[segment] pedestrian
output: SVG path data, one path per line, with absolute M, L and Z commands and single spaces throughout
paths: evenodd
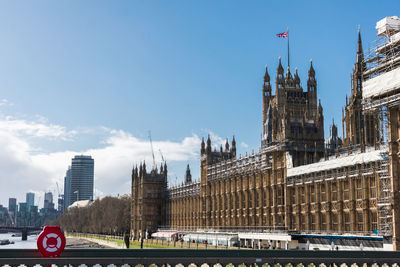
M 125 232 L 124 237 L 124 241 L 127 249 L 129 249 L 130 243 L 130 238 L 128 232 Z

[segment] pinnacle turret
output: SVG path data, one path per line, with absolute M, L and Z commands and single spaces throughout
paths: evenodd
M 190 170 L 189 164 L 187 164 L 187 167 L 184 179 L 185 184 L 191 183 L 192 181 L 192 176 Z
M 268 68 L 266 64 L 265 69 L 264 82 L 268 82 L 269 84 L 270 80 L 270 77 L 268 72 Z
M 283 74 L 284 72 L 284 70 L 281 63 L 281 57 L 279 57 L 279 62 L 277 70 L 278 75 L 279 74 Z
M 311 58 L 310 63 L 310 67 L 308 73 L 307 88 L 309 92 L 316 92 L 317 83 L 315 77 L 315 71 L 313 67 L 312 60 Z M 316 96 L 316 94 L 313 95 Z
M 285 80 L 286 86 L 290 87 L 294 86 L 294 83 L 293 78 L 290 71 L 290 67 L 288 65 L 287 69 L 286 76 Z
M 296 88 L 300 88 L 300 78 L 298 74 L 298 68 L 296 67 L 295 71 L 294 80 L 295 86 Z
M 211 145 L 211 141 L 209 133 L 208 135 L 207 144 L 206 151 L 207 153 L 211 153 L 211 148 L 212 150 Z
M 361 35 L 360 30 L 361 29 L 358 29 L 358 36 L 357 53 L 357 61 L 355 62 L 360 63 L 364 60 L 363 52 L 362 43 Z
M 232 157 L 235 158 L 236 156 L 236 143 L 235 136 L 233 136 L 232 140 L 232 144 L 231 149 Z
M 363 53 L 362 42 L 360 30 L 359 28 L 358 32 L 357 51 L 356 61 L 355 66 L 355 70 L 353 80 L 353 89 L 357 89 L 357 91 L 361 91 L 361 87 L 362 79 L 361 80 L 363 70 L 365 69 L 364 55 Z
M 285 84 L 284 77 L 284 70 L 281 63 L 281 57 L 279 57 L 279 64 L 277 70 L 276 84 L 278 89 L 280 89 L 284 88 L 284 82 Z
M 311 58 L 310 61 L 310 67 L 308 72 L 308 76 L 311 77 L 311 76 L 315 76 L 315 71 L 313 67 L 312 60 Z

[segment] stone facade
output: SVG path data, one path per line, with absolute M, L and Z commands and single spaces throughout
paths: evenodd
M 167 211 L 166 199 L 168 199 L 167 192 L 167 165 L 165 164 L 160 166 L 160 171 L 156 168 L 149 173 L 146 170 L 146 164 L 142 163 L 138 169 L 137 165 L 132 171 L 132 182 L 131 193 L 132 197 L 131 214 L 131 235 L 136 238 L 147 235 L 145 231 L 149 231 L 167 223 L 166 218 L 166 209 Z

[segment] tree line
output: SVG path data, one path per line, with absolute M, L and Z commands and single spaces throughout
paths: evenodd
M 67 209 L 61 217 L 57 220 L 56 224 L 60 226 L 64 231 L 71 232 L 91 233 L 100 234 L 122 235 L 130 230 L 130 215 L 131 197 L 127 195 L 124 195 L 120 197 L 106 197 L 96 200 L 87 207 L 75 207 Z

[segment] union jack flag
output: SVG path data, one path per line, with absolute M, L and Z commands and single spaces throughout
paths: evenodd
M 277 37 L 283 38 L 287 38 L 288 36 L 288 32 L 287 31 L 285 32 L 276 34 Z

